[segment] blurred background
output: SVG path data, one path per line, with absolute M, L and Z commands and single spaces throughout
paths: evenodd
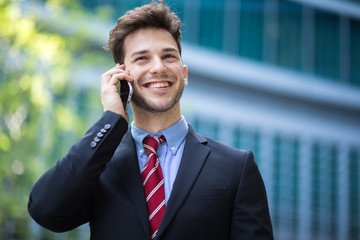
M 182 101 L 182 112 L 197 131 L 238 148 L 252 150 L 266 185 L 275 238 L 281 240 L 360 239 L 360 0 L 166 0 L 183 21 L 183 62 L 188 65 L 190 76 Z M 114 65 L 110 54 L 101 48 L 107 44 L 108 33 L 118 18 L 128 10 L 149 2 L 142 0 L 24 0 L 0 1 L 0 240 L 90 239 L 87 224 L 68 233 L 55 234 L 43 229 L 31 220 L 27 212 L 28 195 L 34 182 L 68 150 L 102 114 L 99 92 L 100 75 Z

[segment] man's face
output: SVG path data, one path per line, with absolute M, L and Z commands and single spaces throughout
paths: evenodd
M 177 45 L 171 34 L 165 30 L 152 28 L 146 28 L 138 30 L 125 38 L 124 45 L 124 53 L 125 51 L 124 63 L 126 69 L 134 79 L 133 85 L 134 91 L 132 102 L 139 109 L 149 112 L 165 112 L 171 110 L 174 106 L 178 105 L 184 88 L 187 84 L 187 67 L 182 63 Z

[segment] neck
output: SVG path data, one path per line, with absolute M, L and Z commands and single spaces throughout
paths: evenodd
M 164 112 L 150 112 L 144 111 L 140 109 L 135 106 L 132 106 L 134 121 L 135 126 L 149 133 L 154 134 L 160 132 L 176 123 L 177 122 L 181 119 L 180 109 L 180 105 L 178 104 L 168 111 Z

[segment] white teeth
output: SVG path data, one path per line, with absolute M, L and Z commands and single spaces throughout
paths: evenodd
M 159 88 L 168 87 L 169 85 L 169 83 L 167 82 L 161 82 L 157 83 L 150 83 L 149 88 Z

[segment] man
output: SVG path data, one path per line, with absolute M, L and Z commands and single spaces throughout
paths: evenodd
M 154 2 L 128 12 L 118 20 L 117 25 L 111 30 L 108 47 L 117 65 L 101 76 L 101 98 L 104 110 L 104 114 L 52 169 L 47 171 L 34 186 L 30 196 L 28 208 L 31 215 L 39 224 L 55 232 L 69 231 L 89 221 L 91 232 L 91 239 L 108 240 L 117 239 L 166 239 L 170 240 L 183 239 L 205 240 L 234 239 L 273 239 L 273 235 L 266 194 L 263 182 L 251 152 L 238 150 L 197 134 L 186 122 L 180 111 L 180 97 L 188 81 L 187 67 L 181 62 L 181 35 L 179 18 L 164 4 Z M 125 113 L 116 84 L 121 80 L 130 81 L 134 89 L 134 95 L 131 104 L 134 120 L 128 131 L 129 116 Z

